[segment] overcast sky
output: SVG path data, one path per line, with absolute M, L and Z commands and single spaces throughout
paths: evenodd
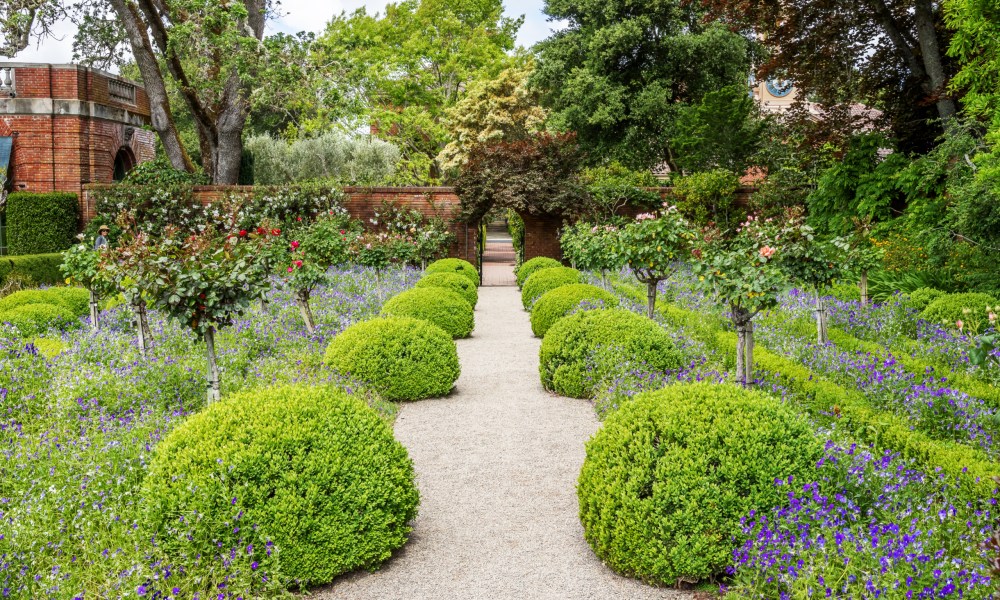
M 380 11 L 386 5 L 386 0 L 282 0 L 283 17 L 270 25 L 271 32 L 278 31 L 290 33 L 306 30 L 321 32 L 331 17 L 343 11 L 351 12 L 357 8 L 367 6 L 370 13 Z M 519 33 L 518 44 L 528 47 L 549 36 L 556 24 L 547 22 L 546 17 L 542 12 L 543 0 L 505 0 L 506 14 L 512 17 L 525 16 L 525 22 Z M 48 39 L 39 47 L 31 46 L 12 60 L 23 62 L 67 63 L 72 60 L 72 39 L 74 28 L 69 24 L 65 24 L 57 30 L 61 39 Z

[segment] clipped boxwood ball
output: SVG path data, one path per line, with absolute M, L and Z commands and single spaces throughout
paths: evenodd
M 385 398 L 392 401 L 416 400 L 443 396 L 449 393 L 461 373 L 455 343 L 444 330 L 423 320 L 401 317 L 374 319 L 352 325 L 333 339 L 325 354 L 325 363 L 338 372 L 368 383 Z
M 480 282 L 479 272 L 474 265 L 464 260 L 455 258 L 447 258 L 438 260 L 430 264 L 426 269 L 426 273 L 430 274 L 435 273 L 458 273 L 468 278 L 474 285 L 478 286 Z
M 27 305 L 46 304 L 60 306 L 66 309 L 76 316 L 83 316 L 89 311 L 89 293 L 82 288 L 62 287 L 54 287 L 44 290 L 22 290 L 0 299 L 0 314 L 16 308 Z
M 156 446 L 142 489 L 145 522 L 163 550 L 174 557 L 193 550 L 208 556 L 219 553 L 213 539 L 225 539 L 232 528 L 234 511 L 242 509 L 241 527 L 258 526 L 279 549 L 281 576 L 306 586 L 326 583 L 343 573 L 379 565 L 406 541 L 419 504 L 412 463 L 404 447 L 394 439 L 391 429 L 366 403 L 332 387 L 291 386 L 241 393 L 215 403 L 187 419 Z M 195 542 L 180 541 L 191 533 Z M 201 539 L 206 548 L 191 547 Z M 264 556 L 263 546 L 254 550 Z
M 535 257 L 523 263 L 516 271 L 516 281 L 519 288 L 523 287 L 526 280 L 537 271 L 548 268 L 558 267 L 563 266 L 559 261 L 548 257 Z
M 906 306 L 918 311 L 923 311 L 934 301 L 948 294 L 946 292 L 930 287 L 923 287 L 912 291 L 908 294 L 905 302 Z
M 546 389 L 567 397 L 592 398 L 594 385 L 600 382 L 589 380 L 587 371 L 588 360 L 594 352 L 614 348 L 623 354 L 645 363 L 652 370 L 664 371 L 679 368 L 684 360 L 664 329 L 649 319 L 624 309 L 606 309 L 579 312 L 558 320 L 546 333 L 541 346 L 539 367 L 542 384 Z
M 549 291 L 542 295 L 534 304 L 531 314 L 531 324 L 534 335 L 542 338 L 555 322 L 567 315 L 571 312 L 580 308 L 582 302 L 588 302 L 596 307 L 611 308 L 617 307 L 618 302 L 614 295 L 607 291 L 589 284 L 569 284 Z
M 977 320 L 981 323 L 987 323 L 988 313 L 987 307 L 995 308 L 1000 302 L 990 295 L 981 293 L 961 293 L 944 295 L 929 303 L 920 315 L 923 319 L 936 325 L 943 325 L 954 328 L 959 320 L 966 321 Z
M 381 312 L 384 317 L 410 317 L 423 320 L 438 326 L 454 338 L 468 337 L 474 328 L 473 308 L 462 296 L 446 288 L 432 287 L 425 287 L 405 291 L 393 297 L 384 304 Z
M 754 510 L 762 512 L 785 503 L 788 490 L 774 484 L 779 478 L 801 487 L 823 451 L 807 422 L 777 400 L 761 392 L 728 385 L 701 383 L 671 385 L 659 391 L 641 394 L 611 415 L 586 446 L 586 457 L 578 482 L 578 497 L 585 538 L 600 559 L 617 572 L 660 585 L 674 585 L 682 577 L 685 581 L 702 580 L 722 573 L 732 561 L 733 537 L 741 533 L 740 519 Z
M 52 304 L 25 304 L 0 313 L 0 322 L 9 323 L 17 329 L 20 335 L 25 337 L 39 335 L 53 328 L 61 330 L 68 330 L 77 328 L 80 324 L 78 317 L 65 307 Z
M 445 288 L 460 294 L 469 302 L 471 306 L 475 307 L 478 302 L 478 287 L 466 277 L 457 273 L 434 273 L 423 276 L 415 285 L 416 288 L 434 287 Z
M 562 286 L 581 282 L 581 274 L 575 269 L 559 266 L 538 270 L 527 279 L 522 288 L 522 303 L 525 309 L 530 310 L 534 304 L 544 293 Z
M 859 285 L 847 283 L 840 283 L 830 287 L 828 294 L 838 300 L 846 302 L 860 302 L 861 298 Z

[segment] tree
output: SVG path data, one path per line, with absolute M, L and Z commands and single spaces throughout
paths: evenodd
M 471 146 L 497 141 L 517 141 L 526 139 L 543 129 L 547 112 L 537 104 L 537 95 L 526 86 L 533 66 L 527 65 L 507 68 L 496 77 L 489 77 L 472 82 L 465 97 L 448 109 L 446 122 L 451 140 L 438 157 L 438 162 L 444 171 L 456 170 L 464 164 Z
M 330 267 L 346 264 L 349 259 L 350 248 L 357 233 L 349 229 L 349 224 L 346 219 L 340 216 L 323 215 L 305 228 L 290 234 L 292 239 L 283 260 L 279 262 L 279 268 L 284 268 L 283 277 L 286 283 L 293 291 L 307 330 L 309 334 L 315 333 L 316 328 L 310 304 L 310 298 L 314 289 L 328 280 L 328 271 Z
M 523 20 L 504 18 L 501 0 L 405 0 L 387 5 L 384 14 L 371 15 L 363 8 L 333 19 L 315 45 L 314 58 L 319 64 L 343 66 L 345 83 L 358 102 L 357 119 L 377 135 L 398 145 L 404 156 L 403 176 L 408 173 L 412 180 L 423 181 L 438 177 L 433 162 L 448 141 L 448 129 L 445 123 L 446 110 L 460 100 L 470 83 L 476 78 L 495 77 L 509 62 L 507 52 L 513 49 L 516 34 Z
M 567 27 L 537 45 L 538 65 L 530 82 L 541 91 L 542 104 L 551 110 L 550 127 L 578 133 L 581 145 L 595 157 L 618 159 L 632 168 L 648 168 L 666 161 L 676 171 L 678 154 L 672 145 L 671 134 L 679 109 L 686 104 L 700 101 L 707 93 L 731 85 L 746 85 L 752 51 L 751 41 L 716 24 L 702 22 L 703 12 L 692 3 L 670 0 L 636 2 L 629 0 L 546 0 L 545 11 L 552 20 L 566 20 Z
M 582 155 L 573 135 L 538 134 L 529 140 L 510 142 L 495 142 L 474 146 L 469 153 L 469 159 L 455 183 L 455 190 L 462 203 L 462 217 L 468 222 L 479 222 L 492 207 L 512 209 L 522 214 L 571 216 L 586 208 L 587 193 L 578 176 Z
M 672 145 L 676 153 L 676 163 L 684 172 L 700 172 L 715 169 L 723 169 L 741 176 L 752 166 L 765 166 L 755 160 L 761 147 L 766 143 L 764 137 L 769 129 L 769 121 L 762 116 L 759 104 L 750 97 L 745 85 L 731 86 L 707 93 L 698 103 L 683 106 L 679 109 L 672 136 Z
M 949 34 L 941 26 L 941 5 L 930 0 L 795 0 L 785 2 L 762 0 L 701 0 L 712 16 L 723 20 L 736 30 L 754 32 L 771 53 L 770 59 L 759 66 L 758 75 L 793 81 L 802 94 L 813 96 L 823 105 L 848 104 L 859 101 L 883 110 L 897 137 L 904 139 L 915 136 L 927 144 L 934 138 L 926 136 L 926 128 L 914 128 L 912 122 L 935 117 L 946 120 L 956 114 L 956 102 L 948 92 L 952 68 L 943 52 L 949 45 Z M 936 113 L 930 114 L 924 109 L 932 105 Z
M 4 50 L 10 57 L 27 47 L 33 37 L 45 38 L 52 35 L 52 27 L 59 20 L 68 18 L 80 26 L 75 49 L 85 63 L 103 66 L 120 63 L 123 58 L 122 46 L 128 47 L 150 100 L 151 122 L 173 167 L 178 170 L 193 171 L 194 167 L 178 132 L 168 86 L 175 85 L 194 121 L 200 145 L 202 165 L 214 184 L 238 184 L 242 154 L 242 135 L 249 109 L 248 85 L 255 70 L 266 54 L 262 41 L 265 22 L 270 7 L 269 0 L 240 0 L 233 2 L 216 2 L 212 0 L 74 0 L 18 0 L 0 5 L 0 31 L 8 42 Z
M 646 213 L 638 215 L 635 221 L 622 228 L 618 235 L 616 253 L 624 264 L 628 265 L 636 279 L 647 285 L 647 314 L 650 319 L 654 318 L 658 283 L 674 274 L 684 259 L 689 256 L 695 234 L 676 207 L 667 206 L 657 215 Z

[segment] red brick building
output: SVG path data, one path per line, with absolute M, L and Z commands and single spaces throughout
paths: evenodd
M 84 66 L 17 63 L 0 63 L 0 151 L 4 145 L 12 146 L 6 171 L 9 191 L 47 192 L 60 191 L 79 193 L 85 183 L 109 183 L 120 178 L 135 165 L 155 158 L 155 133 L 144 128 L 150 124 L 149 101 L 142 87 L 114 75 Z M 0 163 L 4 158 L 5 152 L 0 152 Z

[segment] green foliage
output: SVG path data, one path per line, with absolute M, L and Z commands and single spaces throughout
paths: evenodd
M 362 401 L 332 388 L 298 386 L 275 388 L 235 395 L 190 417 L 157 445 L 141 491 L 148 534 L 160 540 L 158 545 L 170 558 L 185 559 L 217 553 L 216 541 L 229 539 L 234 526 L 258 531 L 254 546 L 243 548 L 264 563 L 277 564 L 281 584 L 306 586 L 328 583 L 341 574 L 361 568 L 375 568 L 406 542 L 419 503 L 412 463 L 402 445 L 394 439 L 390 427 Z M 280 559 L 275 562 L 269 542 L 274 542 Z M 237 508 L 244 514 L 237 522 L 232 519 Z
M 888 220 L 892 217 L 891 207 L 902 198 L 900 185 L 897 181 L 899 173 L 909 165 L 909 161 L 904 154 L 896 152 L 884 158 L 880 158 L 880 151 L 890 146 L 889 142 L 880 134 L 867 134 L 853 137 L 844 156 L 821 175 L 816 189 L 808 196 L 807 201 L 810 223 L 819 231 L 845 235 L 854 229 L 854 219 L 860 218 L 876 223 Z
M 425 321 L 411 318 L 379 318 L 353 325 L 338 335 L 327 348 L 324 362 L 336 371 L 367 383 L 383 397 L 393 401 L 405 401 L 444 396 L 450 392 L 460 373 L 456 345 L 447 332 Z
M 730 174 L 743 175 L 750 166 L 758 166 L 753 162 L 761 147 L 765 146 L 765 136 L 768 132 L 768 122 L 763 116 L 758 102 L 747 93 L 746 83 L 742 83 L 707 92 L 699 102 L 682 106 L 679 110 L 674 125 L 671 142 L 676 158 L 677 165 L 686 172 L 695 173 L 722 169 Z
M 439 273 L 430 273 L 421 278 L 415 285 L 416 288 L 444 288 L 459 294 L 474 308 L 478 302 L 478 287 L 465 275 L 455 272 L 443 272 Z
M 585 303 L 588 308 L 615 308 L 618 304 L 617 298 L 608 291 L 589 284 L 569 284 L 551 290 L 542 295 L 535 303 L 531 311 L 531 324 L 534 335 L 540 338 L 544 338 L 547 331 L 559 320 L 572 312 L 584 309 L 580 304 Z
M 78 205 L 77 195 L 70 193 L 34 193 L 19 192 L 8 195 L 6 208 L 8 253 L 15 256 L 41 254 L 60 252 L 71 246 L 77 233 Z
M 600 559 L 615 571 L 659 585 L 675 585 L 682 581 L 706 580 L 722 573 L 731 562 L 735 536 L 741 532 L 740 519 L 751 513 L 782 505 L 785 494 L 774 482 L 786 478 L 792 486 L 804 480 L 823 451 L 808 422 L 768 394 L 727 385 L 700 383 L 671 385 L 659 391 L 642 394 L 611 415 L 587 445 L 587 455 L 578 482 L 580 513 L 586 539 Z
M 638 280 L 651 286 L 671 276 L 676 270 L 680 262 L 690 255 L 695 234 L 684 217 L 673 207 L 666 207 L 657 214 L 641 214 L 618 233 L 614 252 L 620 262 L 628 266 Z
M 546 0 L 544 11 L 553 21 L 566 21 L 566 27 L 537 45 L 538 64 L 531 83 L 542 91 L 542 103 L 552 111 L 549 123 L 553 129 L 578 132 L 582 146 L 594 157 L 617 159 L 632 168 L 645 169 L 670 160 L 678 154 L 672 150 L 671 134 L 679 107 L 700 101 L 706 94 L 729 85 L 746 85 L 751 58 L 749 41 L 721 24 L 705 22 L 700 4 L 671 1 L 636 3 L 629 0 L 592 1 Z
M 538 270 L 525 280 L 521 293 L 522 303 L 526 310 L 531 310 L 535 302 L 544 294 L 549 291 L 565 285 L 580 283 L 581 279 L 580 272 L 573 268 L 559 266 Z
M 939 298 L 948 294 L 946 292 L 930 287 L 920 287 L 907 294 L 906 305 L 914 310 L 922 312 L 933 302 Z
M 569 216 L 584 211 L 587 205 L 587 194 L 579 176 L 579 169 L 583 156 L 574 134 L 556 134 L 542 133 L 525 140 L 511 141 L 497 141 L 476 145 L 469 150 L 469 158 L 455 183 L 455 190 L 462 202 L 462 216 L 467 222 L 478 223 L 492 208 L 513 209 L 520 214 Z
M 508 208 L 507 215 L 508 229 L 517 258 L 517 263 L 520 264 L 523 262 L 525 237 L 525 224 L 523 218 L 514 210 Z
M 589 168 L 582 170 L 581 178 L 590 195 L 589 216 L 599 224 L 605 221 L 613 220 L 619 210 L 627 206 L 635 208 L 647 209 L 659 206 L 661 199 L 659 192 L 645 189 L 659 187 L 660 183 L 650 170 L 632 170 L 617 161 L 613 161 L 607 165 Z
M 22 337 L 29 337 L 42 334 L 51 329 L 56 329 L 64 331 L 78 327 L 80 323 L 77 317 L 68 309 L 61 305 L 42 303 L 31 303 L 18 306 L 5 311 L 0 311 L 0 323 L 10 323 Z
M 202 173 L 193 173 L 175 169 L 165 157 L 160 156 L 153 160 L 141 163 L 128 172 L 122 184 L 130 186 L 147 186 L 155 188 L 170 188 L 180 186 L 207 185 L 211 181 Z
M 828 294 L 841 301 L 849 301 L 860 302 L 861 296 L 858 285 L 849 283 L 837 283 L 829 288 Z
M 254 184 L 259 185 L 284 185 L 309 182 L 331 182 L 343 185 L 377 185 L 390 180 L 401 157 L 399 149 L 392 143 L 378 139 L 360 137 L 350 138 L 338 133 L 329 132 L 315 137 L 299 139 L 289 143 L 266 135 L 252 137 L 247 140 L 246 147 L 252 153 L 254 161 Z
M 702 225 L 713 222 L 728 230 L 746 215 L 736 204 L 735 192 L 740 188 L 739 178 L 727 169 L 714 169 L 680 178 L 674 183 L 673 191 L 677 198 L 676 206 L 684 216 L 695 224 Z
M 462 275 L 475 285 L 478 286 L 480 282 L 479 273 L 475 266 L 467 261 L 456 258 L 444 258 L 436 261 L 427 266 L 426 274 L 445 273 L 457 273 Z
M 88 311 L 89 295 L 87 291 L 81 288 L 59 287 L 54 287 L 43 290 L 22 290 L 0 299 L 0 314 L 21 306 L 37 304 L 46 304 L 55 305 L 65 309 L 77 317 L 85 315 Z
M 977 323 L 981 325 L 986 324 L 989 311 L 987 307 L 993 308 L 1000 305 L 996 298 L 987 294 L 977 293 L 961 293 L 944 295 L 930 302 L 925 309 L 921 312 L 920 317 L 934 324 L 942 324 L 948 327 L 959 327 L 955 324 L 960 321 L 971 328 Z
M 664 329 L 653 321 L 623 309 L 580 311 L 557 321 L 546 333 L 541 345 L 539 370 L 543 386 L 562 395 L 577 398 L 587 398 L 592 396 L 596 382 L 588 374 L 588 363 L 594 353 L 612 349 L 643 363 L 652 371 L 664 371 L 679 367 L 684 359 Z
M 533 274 L 539 270 L 563 266 L 559 261 L 548 257 L 536 257 L 526 261 L 518 267 L 515 274 L 518 287 L 522 287 L 527 279 Z
M 474 328 L 474 320 L 473 307 L 460 294 L 441 287 L 419 287 L 401 293 L 388 300 L 383 307 L 381 313 L 383 317 L 409 317 L 426 321 L 439 327 L 454 338 L 464 338 L 469 336 Z
M 357 234 L 350 227 L 345 217 L 338 215 L 321 215 L 316 220 L 305 226 L 292 231 L 286 231 L 286 236 L 292 240 L 286 251 L 279 253 L 278 262 L 278 269 L 286 284 L 292 289 L 305 295 L 306 302 L 313 289 L 327 281 L 327 272 L 330 267 L 344 265 L 349 261 L 351 246 Z
M 377 135 L 398 145 L 404 157 L 397 176 L 398 182 L 426 182 L 438 177 L 431 165 L 449 140 L 448 110 L 467 94 L 473 81 L 494 78 L 511 62 L 506 52 L 513 50 L 521 20 L 504 17 L 501 0 L 486 0 L 470 3 L 463 0 L 411 0 L 389 4 L 381 14 L 369 14 L 364 8 L 334 17 L 315 45 L 314 64 L 324 65 L 340 88 L 346 87 L 353 92 L 352 116 L 365 127 L 375 125 Z
M 0 258 L 0 284 L 4 283 L 9 278 L 27 279 L 30 283 L 37 285 L 53 285 L 63 282 L 64 278 L 60 269 L 64 255 L 57 253 L 30 255 L 12 257 L 6 256 Z
M 618 251 L 618 242 L 620 234 L 618 227 L 609 224 L 597 225 L 579 221 L 561 230 L 560 243 L 563 255 L 574 267 L 584 271 L 604 272 L 617 270 L 624 266 L 624 259 Z

